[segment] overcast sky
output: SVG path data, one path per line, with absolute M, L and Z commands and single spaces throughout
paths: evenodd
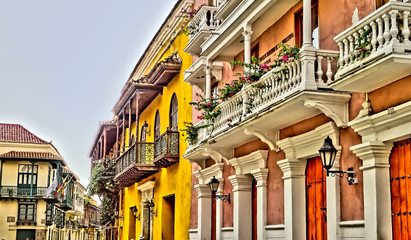
M 71 168 L 80 178 L 83 185 L 88 186 L 90 167 L 89 151 L 100 120 L 110 120 L 113 116 L 111 110 L 120 94 L 121 89 L 139 58 L 176 2 L 175 0 L 26 0 L 0 0 L 0 123 L 19 123 L 46 141 L 52 141 Z

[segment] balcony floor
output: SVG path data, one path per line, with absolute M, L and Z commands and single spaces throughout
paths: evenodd
M 126 169 L 120 173 L 116 175 L 115 180 L 119 182 L 119 183 L 122 187 L 129 186 L 135 183 L 140 181 L 145 178 L 157 172 L 161 169 L 156 166 L 157 165 L 151 164 L 134 164 L 134 165 Z

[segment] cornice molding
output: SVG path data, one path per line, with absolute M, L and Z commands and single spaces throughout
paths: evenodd
M 217 163 L 207 168 L 194 172 L 193 175 L 199 180 L 199 184 L 207 184 L 212 178 L 214 176 L 218 179 L 223 178 L 223 175 L 224 163 Z
M 244 156 L 231 159 L 228 161 L 230 165 L 232 165 L 235 169 L 237 175 L 239 175 L 250 174 L 252 171 L 257 170 L 262 168 L 266 168 L 266 164 L 268 155 L 268 150 L 259 150 Z

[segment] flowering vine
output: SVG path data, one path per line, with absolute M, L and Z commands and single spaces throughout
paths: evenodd
M 188 25 L 191 20 L 193 19 L 197 12 L 197 10 L 189 10 L 182 8 L 179 14 L 174 17 L 182 18 L 184 19 L 183 23 L 181 26 L 182 31 L 186 36 L 194 34 L 197 30 L 196 27 Z

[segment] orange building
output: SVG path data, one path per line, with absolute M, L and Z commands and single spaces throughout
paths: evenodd
M 195 0 L 193 7 L 198 11 L 187 27 L 191 30 L 185 51 L 194 56 L 194 62 L 185 72 L 185 81 L 193 85 L 193 93 L 202 93 L 210 104 L 216 101 L 211 97 L 226 93 L 238 83 L 236 73 L 255 76 L 257 72 L 249 71 L 253 58 L 261 61 L 259 66 L 277 64 L 271 69 L 258 69 L 265 72 L 250 84 L 241 85 L 240 89 L 219 102 L 215 116 L 207 120 L 198 120 L 195 124 L 199 135 L 189 145 L 184 157 L 193 163 L 192 176 L 190 239 L 399 239 L 405 235 L 411 235 L 411 228 L 407 227 L 411 216 L 409 206 L 410 183 L 411 85 L 410 2 L 373 0 L 356 1 L 302 0 L 255 1 L 243 0 L 213 1 Z M 328 136 L 337 150 L 334 165 L 328 165 L 330 174 L 326 174 L 318 151 Z M 208 184 L 215 175 L 219 183 L 216 199 L 212 194 Z M 202 118 L 198 111 L 193 110 L 193 119 Z M 246 63 L 245 67 L 232 64 L 233 60 Z M 230 201 L 220 201 L 228 196 Z

